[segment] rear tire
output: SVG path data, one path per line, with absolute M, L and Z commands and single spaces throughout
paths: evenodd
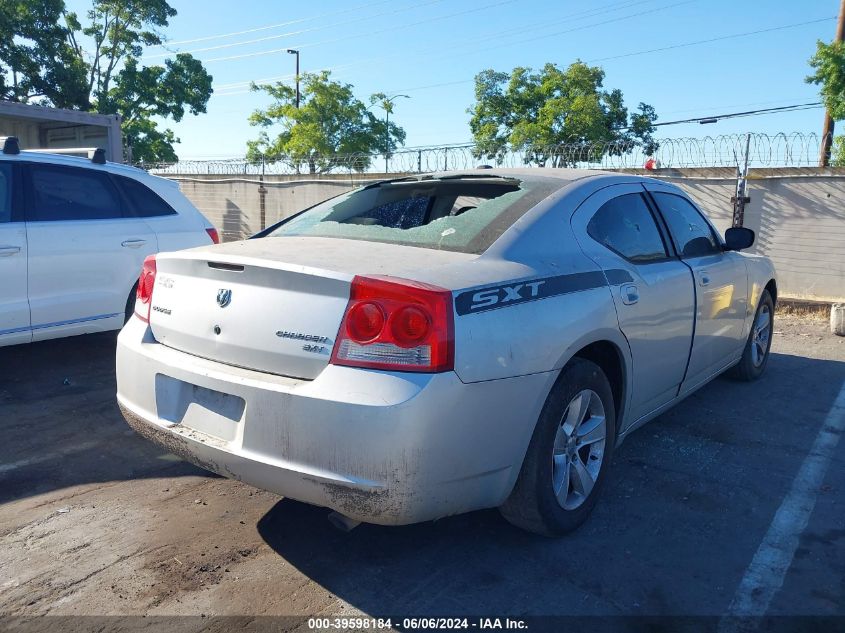
M 730 374 L 736 379 L 749 382 L 756 380 L 763 374 L 768 362 L 772 338 L 774 318 L 774 303 L 768 290 L 763 290 L 740 362 L 731 369 Z
M 502 516 L 517 527 L 545 536 L 559 536 L 574 530 L 584 522 L 594 507 L 610 465 L 616 440 L 615 408 L 610 383 L 600 367 L 587 360 L 576 358 L 565 367 L 548 397 L 538 420 L 514 489 L 500 509 Z

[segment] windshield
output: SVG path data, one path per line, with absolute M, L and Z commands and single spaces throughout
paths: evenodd
M 546 178 L 519 179 L 496 177 L 453 177 L 451 178 L 386 182 L 362 188 L 332 199 L 293 217 L 268 234 L 269 237 L 288 236 L 306 236 L 329 237 L 391 243 L 470 253 L 482 253 L 523 214 L 564 184 L 561 180 Z

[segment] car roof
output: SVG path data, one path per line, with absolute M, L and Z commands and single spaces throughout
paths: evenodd
M 135 167 L 112 162 L 101 164 L 94 163 L 89 158 L 45 152 L 33 152 L 24 150 L 17 154 L 6 154 L 0 153 L 0 160 L 33 162 L 104 170 L 114 173 L 136 177 L 149 175 L 146 171 Z
M 525 167 L 517 168 L 491 168 L 483 167 L 472 169 L 433 172 L 422 176 L 428 175 L 434 178 L 453 177 L 488 177 L 493 176 L 529 179 L 538 178 L 552 178 L 567 181 L 572 181 L 584 178 L 606 175 L 619 175 L 613 172 L 589 169 Z
M 510 178 L 528 181 L 558 181 L 561 189 L 573 183 L 585 184 L 589 182 L 598 185 L 602 181 L 606 184 L 613 184 L 621 182 L 644 182 L 653 181 L 653 178 L 638 175 L 594 169 L 552 168 L 529 167 L 513 168 L 483 168 L 431 172 L 395 178 L 391 182 L 408 182 L 432 180 L 445 180 L 467 178 Z

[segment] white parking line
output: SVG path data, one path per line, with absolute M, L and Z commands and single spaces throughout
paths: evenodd
M 24 467 L 44 462 L 78 452 L 94 448 L 102 442 L 96 441 L 86 442 L 66 447 L 59 451 L 44 454 L 6 464 L 0 464 L 0 475 Z
M 815 505 L 819 489 L 823 483 L 830 461 L 845 427 L 845 383 L 826 417 L 810 451 L 797 474 L 790 490 L 776 513 L 764 538 L 738 586 L 727 615 L 737 617 L 764 616 L 772 599 L 782 585 L 799 543 L 799 537 L 807 525 Z M 723 620 L 720 631 L 731 630 L 731 620 Z

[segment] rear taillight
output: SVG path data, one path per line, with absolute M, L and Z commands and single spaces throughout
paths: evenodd
M 155 255 L 150 255 L 144 260 L 142 270 L 139 278 L 136 295 L 135 309 L 135 313 L 143 322 L 149 322 L 150 316 L 152 296 L 155 282 L 157 269 Z
M 331 362 L 338 365 L 389 370 L 424 372 L 442 372 L 454 369 L 454 328 L 452 294 L 449 290 L 423 283 L 396 278 L 356 276 L 352 281 L 350 297 L 333 350 Z
M 218 232 L 216 228 L 207 228 L 206 231 L 209 236 L 214 244 L 219 244 L 220 242 L 219 236 Z

